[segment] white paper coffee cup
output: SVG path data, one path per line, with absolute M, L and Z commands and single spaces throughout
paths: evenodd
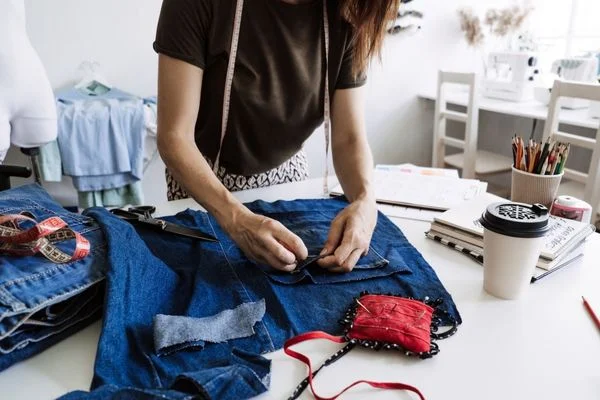
M 544 237 L 548 230 L 548 210 L 545 206 L 538 204 L 532 206 L 519 203 L 496 203 L 489 206 L 480 221 L 484 228 L 484 289 L 493 296 L 505 299 L 516 299 L 522 296 L 527 289 L 529 285 L 544 242 Z

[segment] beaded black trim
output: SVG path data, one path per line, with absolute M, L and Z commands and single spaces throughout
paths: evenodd
M 430 351 L 417 353 L 405 349 L 399 344 L 373 340 L 355 339 L 351 339 L 348 335 L 353 326 L 357 311 L 360 306 L 359 302 L 361 297 L 371 294 L 365 291 L 355 298 L 351 306 L 349 307 L 344 316 L 339 322 L 344 328 L 343 336 L 347 342 L 377 351 L 382 350 L 394 350 L 403 352 L 408 356 L 417 356 L 422 359 L 428 359 L 438 354 L 440 350 L 437 344 L 433 340 L 443 340 L 455 334 L 458 328 L 458 324 L 449 314 L 449 313 L 441 308 L 443 301 L 442 299 L 432 300 L 428 297 L 423 300 L 395 295 L 390 293 L 384 295 L 403 298 L 420 301 L 434 309 L 430 331 L 431 341 L 432 339 Z M 443 322 L 444 316 L 446 320 L 452 321 L 452 325 L 445 332 L 438 332 Z

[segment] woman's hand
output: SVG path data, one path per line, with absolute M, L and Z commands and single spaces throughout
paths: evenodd
M 353 269 L 360 257 L 368 253 L 370 241 L 377 222 L 377 212 L 376 201 L 369 199 L 361 199 L 353 202 L 335 217 L 332 223 L 328 238 L 320 255 L 332 254 L 318 261 L 320 266 L 328 269 L 333 272 L 349 272 Z
M 289 272 L 295 268 L 298 260 L 305 260 L 308 256 L 308 251 L 302 240 L 279 222 L 264 216 L 255 214 L 244 208 L 235 212 L 229 220 L 223 224 L 224 228 L 230 236 L 242 250 L 248 258 L 260 263 L 269 265 L 276 269 Z

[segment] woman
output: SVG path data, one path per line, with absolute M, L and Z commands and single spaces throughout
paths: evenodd
M 276 221 L 252 213 L 231 195 L 230 191 L 305 179 L 308 175 L 302 144 L 321 123 L 330 115 L 332 128 L 331 143 L 335 169 L 350 204 L 332 223 L 319 265 L 334 272 L 349 272 L 368 249 L 377 218 L 376 206 L 371 185 L 372 157 L 366 137 L 361 87 L 365 81 L 364 72 L 370 59 L 380 51 L 388 22 L 395 19 L 400 0 L 187 0 L 164 0 L 154 46 L 159 55 L 158 126 L 158 146 L 166 165 L 170 199 L 191 196 L 209 211 L 249 258 L 284 271 L 293 271 L 297 262 L 307 257 L 307 250 L 301 239 Z

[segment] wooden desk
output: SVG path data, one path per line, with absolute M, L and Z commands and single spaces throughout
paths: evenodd
M 596 309 L 600 311 L 600 236 L 595 234 L 587 243 L 586 255 L 578 262 L 532 285 L 526 297 L 518 301 L 503 301 L 487 295 L 482 288 L 482 267 L 456 251 L 425 238 L 424 233 L 428 225 L 424 222 L 394 219 L 410 241 L 425 257 L 435 270 L 457 304 L 464 321 L 455 337 L 440 342 L 441 354 L 427 361 L 410 359 L 397 353 L 356 350 L 319 374 L 315 382 L 321 396 L 329 396 L 356 379 L 405 382 L 419 387 L 429 400 L 469 399 L 476 400 L 535 399 L 557 399 L 600 400 L 600 334 L 582 306 L 581 296 L 585 294 Z M 33 358 L 19 364 L 0 374 L 0 397 L 4 399 L 51 399 L 75 389 L 88 389 L 101 325 L 97 323 Z M 270 392 L 260 396 L 258 400 L 285 399 L 306 373 L 305 366 L 278 351 L 268 356 L 273 360 Z M 236 194 L 243 202 L 260 198 L 268 200 L 320 197 L 322 188 L 320 179 L 245 192 Z M 346 399 L 416 399 L 411 394 L 392 391 L 380 391 L 361 386 L 342 397 Z M 317 365 L 338 349 L 339 345 L 318 342 L 299 346 Z M 162 205 L 158 209 L 163 215 L 198 206 L 192 201 L 185 200 Z M 309 393 L 305 393 L 302 399 L 313 399 Z
M 548 107 L 537 101 L 521 102 L 511 102 L 503 100 L 489 98 L 481 96 L 479 99 L 479 109 L 492 112 L 519 117 L 530 118 L 545 121 L 547 117 Z M 600 125 L 600 119 L 596 118 L 591 118 L 589 114 L 589 108 L 574 110 L 562 109 L 560 115 L 560 122 L 566 124 L 597 130 Z M 464 91 L 455 90 L 447 93 L 448 103 L 465 107 L 468 103 L 467 99 L 468 93 Z M 419 97 L 426 100 L 435 101 L 438 94 L 431 92 L 427 92 L 419 95 Z

